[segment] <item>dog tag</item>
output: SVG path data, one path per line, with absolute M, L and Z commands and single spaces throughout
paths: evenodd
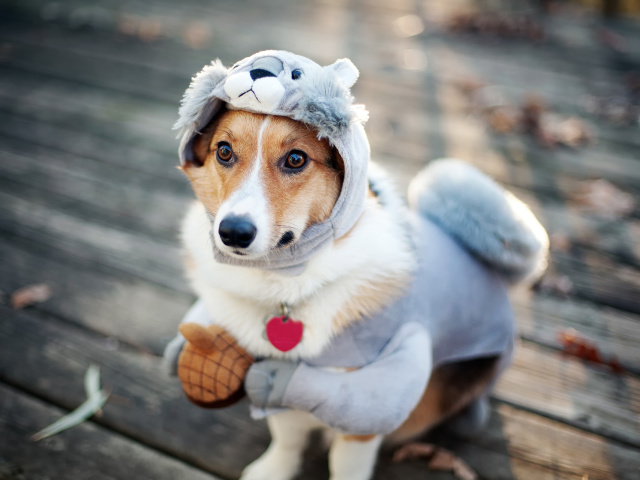
M 302 338 L 304 323 L 288 318 L 288 315 L 281 315 L 283 316 L 274 317 L 267 321 L 266 326 L 266 334 L 267 338 L 274 347 L 283 352 L 287 352 L 299 344 Z

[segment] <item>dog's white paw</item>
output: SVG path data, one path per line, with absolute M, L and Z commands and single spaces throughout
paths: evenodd
M 301 463 L 301 459 L 298 451 L 294 452 L 281 448 L 274 448 L 270 447 L 264 454 L 245 468 L 242 473 L 240 480 L 292 480 L 298 472 Z

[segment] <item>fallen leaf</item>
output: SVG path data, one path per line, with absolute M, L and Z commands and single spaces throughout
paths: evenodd
M 615 373 L 619 374 L 624 373 L 624 369 L 617 358 L 613 357 L 606 359 L 601 353 L 597 346 L 581 335 L 574 329 L 566 329 L 558 332 L 558 340 L 562 347 L 564 353 L 596 364 L 606 366 L 612 369 Z
M 210 42 L 212 35 L 210 28 L 205 23 L 198 21 L 192 21 L 185 26 L 182 31 L 182 39 L 185 44 L 194 49 L 201 49 L 206 47 Z
M 38 441 L 46 438 L 61 432 L 79 424 L 98 412 L 106 402 L 109 396 L 104 390 L 100 390 L 100 385 L 99 368 L 92 364 L 88 369 L 84 378 L 84 384 L 87 400 L 77 408 L 71 412 L 32 436 L 32 441 Z
M 432 444 L 420 443 L 408 443 L 400 448 L 393 455 L 392 461 L 397 463 L 408 459 L 425 458 L 429 460 L 427 468 L 431 470 L 448 471 L 452 471 L 457 478 L 461 480 L 477 480 L 477 474 L 460 458 L 448 450 L 438 447 Z
M 556 232 L 549 235 L 550 247 L 552 251 L 560 251 L 566 253 L 570 251 L 572 243 L 570 238 L 567 234 L 561 233 Z
M 569 277 L 565 275 L 555 275 L 547 272 L 536 285 L 537 290 L 544 293 L 549 293 L 565 297 L 570 296 L 573 291 L 573 283 Z
M 430 458 L 435 452 L 437 447 L 433 444 L 419 443 L 416 442 L 407 444 L 397 449 L 394 453 L 392 460 L 395 463 L 399 463 L 409 459 L 424 458 Z
M 554 133 L 559 143 L 561 143 L 570 147 L 577 148 L 590 142 L 592 136 L 589 130 L 583 121 L 576 117 L 570 117 L 564 120 L 563 120 L 557 125 Z
M 454 33 L 458 33 L 462 32 L 494 37 L 505 39 L 522 39 L 534 42 L 538 42 L 544 39 L 544 32 L 540 24 L 530 16 L 526 15 L 510 15 L 497 12 L 476 12 L 459 14 L 451 17 L 448 23 L 448 29 Z
M 26 286 L 15 291 L 11 296 L 11 304 L 14 309 L 21 309 L 36 303 L 41 303 L 47 300 L 51 297 L 51 288 L 46 284 L 35 284 L 33 285 Z
M 584 210 L 591 212 L 612 220 L 618 219 L 624 216 L 631 214 L 635 208 L 636 204 L 634 197 L 630 194 L 619 189 L 605 179 L 599 179 L 591 181 L 582 181 L 577 191 L 570 197 L 574 202 Z

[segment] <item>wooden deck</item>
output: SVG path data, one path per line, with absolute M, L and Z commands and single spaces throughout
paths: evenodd
M 613 221 L 584 210 L 572 200 L 584 181 L 600 177 L 640 199 L 640 125 L 620 126 L 584 113 L 582 97 L 621 91 L 625 71 L 640 70 L 640 25 L 622 21 L 610 27 L 625 41 L 626 51 L 616 54 L 598 40 L 598 21 L 588 16 L 563 13 L 540 19 L 548 35 L 540 45 L 525 40 L 501 41 L 475 34 L 451 34 L 444 26 L 444 2 L 362 0 L 213 2 L 194 0 L 172 1 L 76 0 L 54 3 L 44 0 L 5 0 L 0 8 L 0 289 L 5 295 L 0 307 L 0 480 L 45 479 L 193 479 L 238 478 L 242 468 L 269 444 L 265 424 L 249 420 L 245 403 L 220 411 L 201 410 L 186 401 L 177 382 L 162 375 L 158 357 L 194 298 L 181 274 L 177 226 L 193 194 L 175 167 L 177 143 L 171 130 L 179 100 L 192 74 L 216 56 L 228 64 L 264 48 L 290 49 L 326 64 L 347 55 L 362 71 L 354 94 L 370 109 L 369 133 L 375 158 L 391 172 L 401 188 L 429 159 L 455 155 L 478 165 L 529 203 L 555 238 L 547 288 L 517 294 L 515 303 L 522 340 L 515 363 L 496 389 L 491 424 L 480 437 L 467 441 L 440 435 L 436 439 L 459 454 L 485 479 L 639 479 L 640 471 L 640 207 Z M 523 134 L 494 134 L 479 115 L 470 114 L 468 100 L 458 85 L 472 79 L 499 86 L 515 104 L 533 91 L 562 115 L 580 115 L 589 123 L 596 139 L 585 149 L 544 148 Z M 29 436 L 84 401 L 83 374 L 92 362 L 100 365 L 103 385 L 113 392 L 101 415 L 43 442 L 31 442 Z M 556 336 L 571 327 L 594 343 L 605 357 L 617 356 L 624 373 L 563 354 Z M 452 479 L 449 473 L 427 473 L 423 461 L 393 465 L 383 452 L 375 479 Z M 18 311 L 9 306 L 9 294 L 24 285 L 48 283 L 54 292 L 49 301 Z M 301 479 L 327 478 L 326 460 L 320 448 L 310 448 Z M 410 24 L 394 21 L 409 14 L 423 19 L 425 31 L 413 36 Z M 563 294 L 557 279 L 572 287 Z

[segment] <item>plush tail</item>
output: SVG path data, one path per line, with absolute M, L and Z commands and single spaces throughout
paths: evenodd
M 470 251 L 501 274 L 511 284 L 537 279 L 546 269 L 549 239 L 545 230 L 526 205 L 487 176 L 470 165 L 456 159 L 443 159 L 432 162 L 413 179 L 409 187 L 409 205 L 451 234 Z

